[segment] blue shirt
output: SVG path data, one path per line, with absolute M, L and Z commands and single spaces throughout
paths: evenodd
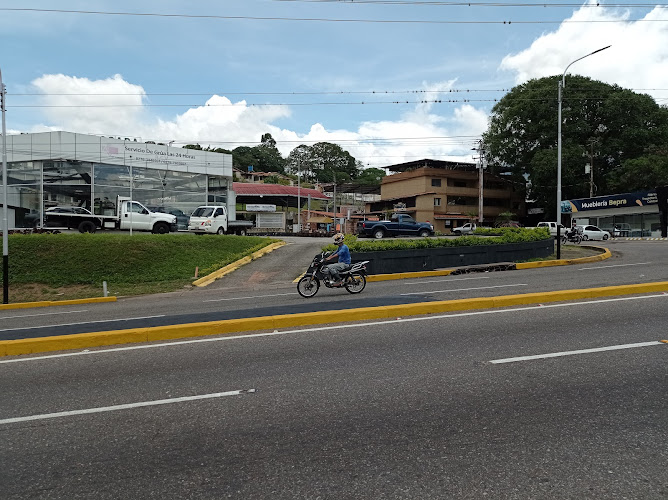
M 334 255 L 338 255 L 339 259 L 338 260 L 339 263 L 344 263 L 350 265 L 351 263 L 351 257 L 349 249 L 344 243 L 335 253 Z

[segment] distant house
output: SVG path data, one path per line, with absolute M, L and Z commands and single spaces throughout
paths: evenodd
M 446 233 L 470 220 L 478 220 L 480 189 L 479 174 L 476 164 L 424 159 L 385 167 L 389 171 L 395 173 L 385 176 L 382 181 L 380 201 L 366 204 L 367 214 L 381 214 L 388 211 L 400 210 L 410 214 L 419 222 L 430 221 L 434 226 L 436 231 Z M 524 191 L 507 179 L 485 173 L 483 179 L 483 223 L 493 224 L 500 213 L 511 212 L 518 217 L 523 217 L 525 210 Z

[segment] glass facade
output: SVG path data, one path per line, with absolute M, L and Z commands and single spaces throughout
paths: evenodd
M 620 215 L 601 217 L 588 216 L 589 223 L 609 232 L 614 236 L 629 237 L 661 237 L 660 218 L 659 213 L 648 213 L 646 214 L 634 214 Z
M 14 227 L 19 228 L 35 227 L 40 223 L 41 211 L 56 206 L 79 206 L 101 215 L 115 215 L 117 196 L 129 197 L 155 210 L 179 210 L 188 215 L 198 206 L 210 201 L 225 203 L 228 197 L 229 182 L 226 177 L 154 168 L 118 165 L 70 160 L 45 160 L 37 161 L 8 163 L 8 205 L 14 209 Z

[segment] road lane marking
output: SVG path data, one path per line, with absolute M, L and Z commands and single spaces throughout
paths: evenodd
M 402 285 L 420 285 L 425 283 L 446 282 L 460 281 L 469 280 L 489 279 L 493 276 L 478 276 L 480 277 L 475 277 L 457 278 L 449 279 L 427 280 L 423 280 L 416 282 L 410 282 L 402 283 Z
M 662 293 L 658 295 L 652 295 L 601 299 L 578 302 L 539 304 L 523 307 L 501 309 L 481 310 L 469 312 L 454 313 L 365 322 L 357 322 L 349 324 L 338 324 L 331 326 L 321 326 L 288 330 L 259 333 L 248 333 L 236 335 L 226 335 L 218 337 L 211 337 L 127 346 L 92 350 L 86 349 L 81 351 L 29 357 L 20 357 L 9 359 L 0 359 L 0 364 L 17 363 L 33 361 L 42 361 L 52 359 L 79 356 L 113 353 L 127 351 L 177 346 L 202 343 L 231 341 L 243 339 L 248 339 L 335 330 L 358 329 L 370 326 L 434 320 L 491 314 L 497 314 L 516 313 L 522 311 L 532 311 L 549 308 L 567 307 L 572 308 L 579 305 L 586 305 L 631 300 L 640 300 L 654 298 L 668 299 L 668 294 Z
M 0 425 L 23 422 L 66 417 L 71 416 L 116 411 L 144 407 L 178 403 L 199 400 L 225 397 L 249 393 L 254 393 L 256 389 L 250 389 L 246 390 L 240 390 L 192 396 L 149 401 L 93 408 L 36 415 L 3 419 L 0 420 Z
M 428 291 L 405 293 L 399 295 L 403 295 L 420 295 L 440 293 L 446 293 L 464 291 L 480 290 L 500 288 L 522 286 L 528 286 L 528 284 L 509 284 L 507 285 L 502 285 L 483 287 L 479 287 L 467 288 L 444 290 Z
M 25 315 L 21 315 L 9 316 L 0 317 L 0 320 L 6 320 L 10 319 L 30 317 L 30 318 L 40 316 L 54 315 L 65 314 L 69 314 L 86 312 L 89 310 L 77 310 L 73 311 L 62 311 L 43 313 Z
M 497 364 L 508 363 L 533 360 L 567 356 L 582 354 L 586 354 L 598 352 L 627 349 L 657 345 L 661 345 L 662 341 L 650 341 L 652 342 L 647 342 L 610 346 L 604 347 L 552 353 L 536 355 L 523 356 L 519 357 L 491 360 L 490 363 Z
M 619 267 L 623 267 L 641 265 L 645 265 L 653 263 L 651 262 L 644 262 L 640 263 L 621 264 L 613 265 L 606 265 L 596 266 L 581 268 L 577 269 L 580 271 L 583 270 L 602 269 Z
M 64 326 L 69 326 L 84 325 L 96 323 L 106 323 L 120 321 L 126 321 L 158 318 L 166 316 L 164 315 L 155 315 L 151 316 L 128 318 L 110 319 L 71 323 L 67 323 L 51 325 L 36 326 L 15 328 L 4 329 L 0 329 L 0 332 L 8 331 L 27 330 L 35 329 L 52 328 Z
M 299 295 L 294 292 L 289 292 L 287 293 L 275 294 L 256 296 L 234 297 L 230 298 L 210 299 L 202 301 L 205 302 L 210 302 L 229 301 L 233 300 L 254 299 L 272 297 L 278 297 L 288 295 Z

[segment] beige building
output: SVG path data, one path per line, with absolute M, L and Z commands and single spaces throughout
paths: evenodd
M 366 204 L 367 213 L 381 215 L 389 211 L 402 211 L 410 214 L 419 222 L 430 221 L 434 226 L 436 231 L 447 233 L 469 221 L 478 221 L 480 189 L 479 174 L 476 164 L 425 159 L 386 167 L 392 174 L 384 177 L 381 186 L 381 202 Z M 523 196 L 523 189 L 519 189 L 510 181 L 501 177 L 485 174 L 483 180 L 483 225 L 493 225 L 500 214 L 511 212 L 515 221 L 525 215 L 525 204 Z

